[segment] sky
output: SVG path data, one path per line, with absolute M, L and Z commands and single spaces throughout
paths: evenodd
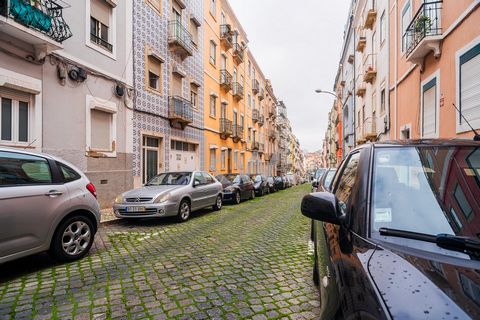
M 344 28 L 347 21 L 349 0 L 228 0 L 246 32 L 249 41 L 248 45 L 263 72 L 271 80 L 277 98 L 285 102 L 294 134 L 299 138 L 302 149 L 312 152 L 321 149 L 326 130 L 328 113 L 333 105 L 333 96 L 315 93 L 315 89 L 332 90 L 339 62 L 343 41 Z

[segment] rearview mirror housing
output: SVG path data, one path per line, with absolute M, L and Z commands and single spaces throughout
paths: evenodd
M 345 215 L 340 214 L 340 210 L 338 206 L 338 202 L 334 194 L 326 192 L 321 192 L 317 193 L 313 193 L 305 196 L 302 201 L 301 208 L 302 214 L 311 219 L 321 221 L 338 225 L 342 225 L 345 220 Z

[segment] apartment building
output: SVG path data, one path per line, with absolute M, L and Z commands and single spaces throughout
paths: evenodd
M 174 0 L 170 1 L 152 0 L 134 0 L 133 5 L 133 23 L 134 29 L 133 50 L 135 96 L 133 122 L 133 149 L 134 153 L 133 164 L 135 186 L 141 185 L 160 172 L 204 169 L 204 136 L 203 132 L 204 120 L 204 37 L 203 0 Z
M 480 55 L 480 2 L 473 0 L 438 1 L 402 0 L 395 1 L 390 0 L 390 66 L 390 90 L 392 139 L 421 138 L 469 138 L 473 135 L 468 125 L 467 121 L 476 129 L 480 128 Z
M 132 171 L 132 65 L 131 55 L 132 47 L 132 7 L 130 2 L 94 0 L 61 2 L 48 0 L 30 1 L 0 1 L 0 93 L 1 102 L 0 123 L 0 145 L 49 153 L 66 159 L 82 170 L 97 187 L 99 201 L 102 207 L 109 207 L 117 194 L 133 186 L 131 175 Z

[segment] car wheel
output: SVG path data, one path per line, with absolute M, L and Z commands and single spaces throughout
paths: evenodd
M 268 194 L 266 195 L 270 194 L 270 187 L 267 187 L 266 191 L 268 191 L 266 193 Z
M 264 194 L 264 190 L 261 188 L 259 192 L 259 196 L 263 196 Z
M 235 194 L 234 200 L 235 204 L 240 204 L 241 200 L 241 195 L 239 191 L 238 190 Z
M 94 239 L 94 228 L 92 220 L 82 215 L 75 215 L 68 218 L 59 225 L 56 230 L 53 237 L 50 250 L 51 253 L 56 260 L 67 262 L 79 259 L 86 255 L 92 246 Z
M 184 222 L 188 220 L 190 216 L 191 211 L 190 204 L 188 200 L 184 199 L 185 200 L 182 200 L 179 207 L 179 211 L 177 217 L 177 218 L 180 222 Z
M 253 189 L 252 188 L 251 195 L 250 199 L 255 199 L 255 190 Z
M 213 206 L 213 210 L 218 211 L 222 209 L 223 204 L 223 200 L 221 195 L 218 195 L 216 199 L 216 201 L 214 205 Z

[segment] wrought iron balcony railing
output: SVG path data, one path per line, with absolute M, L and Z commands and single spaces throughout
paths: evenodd
M 193 122 L 193 109 L 190 101 L 181 97 L 177 96 L 169 96 L 169 119 L 172 121 L 177 122 L 181 124 L 184 129 L 185 125 Z
M 112 44 L 111 44 L 105 40 L 91 33 L 90 36 L 90 41 L 102 47 L 111 52 L 112 52 L 113 48 Z
M 63 11 L 64 7 L 58 1 L 52 0 L 37 0 L 33 1 L 21 0 L 0 0 L 0 15 L 5 17 L 14 19 L 17 22 L 25 26 L 33 29 L 60 43 L 71 37 L 73 35 L 68 25 L 63 17 Z
M 221 43 L 228 49 L 232 48 L 233 44 L 233 35 L 230 24 L 222 24 L 220 27 L 220 35 Z
M 233 78 L 232 76 L 227 70 L 223 69 L 221 70 L 220 71 L 220 83 L 221 87 L 225 89 L 227 92 L 231 90 L 232 88 L 232 82 Z
M 234 82 L 233 85 L 233 96 L 238 99 L 243 99 L 244 95 L 244 90 L 243 86 L 239 83 L 238 82 Z
M 233 131 L 232 121 L 228 119 L 224 118 L 220 118 L 220 133 L 223 139 L 225 139 L 230 136 L 232 135 Z
M 418 11 L 409 25 L 403 37 L 403 41 L 402 45 L 404 46 L 407 56 L 410 55 L 420 42 L 427 37 L 434 36 L 438 36 L 442 34 L 442 30 L 440 24 L 442 5 L 443 1 L 432 1 L 428 2 L 422 3 Z
M 180 21 L 174 20 L 169 22 L 168 43 L 175 51 L 184 56 L 192 56 L 194 49 L 191 35 L 186 28 L 182 25 Z
M 251 149 L 253 150 L 257 150 L 258 152 L 259 148 L 259 142 L 253 141 L 251 145 Z
M 253 94 L 258 94 L 259 90 L 259 81 L 255 79 L 253 79 L 252 82 L 252 90 Z
M 265 151 L 265 145 L 262 143 L 258 143 L 258 149 L 259 153 L 264 153 Z
M 258 122 L 260 119 L 260 111 L 257 109 L 253 109 L 252 112 L 252 121 L 254 122 Z
M 234 125 L 233 127 L 233 131 L 232 138 L 233 138 L 235 142 L 237 142 L 243 139 L 244 139 L 244 130 L 243 126 L 238 125 Z
M 258 98 L 260 101 L 264 100 L 265 96 L 265 90 L 262 88 L 261 87 L 258 93 Z
M 243 62 L 244 58 L 244 50 L 243 46 L 238 43 L 234 43 L 233 46 L 233 57 L 237 64 L 239 64 Z
M 265 122 L 265 118 L 264 115 L 260 115 L 258 121 L 259 126 L 263 126 Z

